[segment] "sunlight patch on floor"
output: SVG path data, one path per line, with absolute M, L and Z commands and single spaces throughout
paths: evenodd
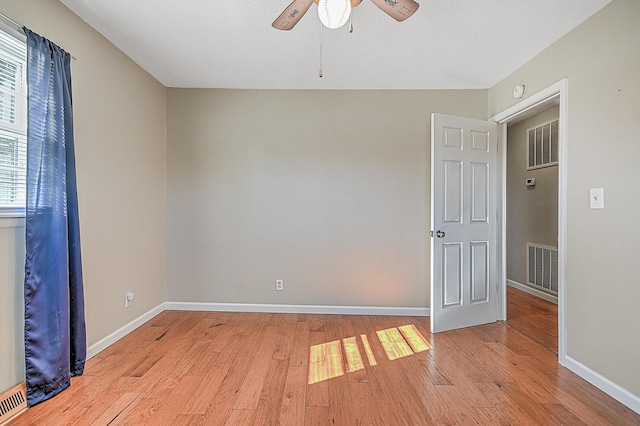
M 343 361 L 342 356 L 340 340 L 330 342 L 312 346 L 310 350 L 309 373 L 309 384 L 317 383 L 325 380 L 344 375 Z
M 408 345 L 403 336 L 396 327 L 387 329 L 375 331 L 389 360 L 394 360 L 414 354 L 410 346 Z
M 356 337 L 351 337 L 343 339 L 343 345 L 346 357 L 347 365 L 347 372 L 351 373 L 356 371 L 363 370 L 365 367 L 357 344 Z
M 346 367 L 347 373 L 353 373 L 365 369 L 365 367 L 356 336 L 343 339 L 311 346 L 310 351 L 308 384 L 317 383 L 344 375 Z M 382 330 L 375 331 L 379 342 L 387 357 L 391 361 L 429 350 L 431 347 L 425 338 L 415 325 L 409 324 Z M 361 333 L 360 338 L 370 367 L 376 366 L 377 362 L 367 336 Z
M 366 355 L 370 366 L 374 366 L 377 365 L 377 362 L 371 348 L 369 343 L 368 338 L 365 334 L 361 334 L 361 338 Z
M 411 347 L 414 353 L 424 352 L 430 349 L 431 347 L 425 338 L 413 324 L 409 324 L 411 325 L 399 326 L 398 329 L 403 336 Z

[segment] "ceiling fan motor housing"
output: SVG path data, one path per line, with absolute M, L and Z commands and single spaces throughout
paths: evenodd
M 348 21 L 352 8 L 350 0 L 319 0 L 318 5 L 318 15 L 323 25 L 331 29 L 336 29 L 342 27 Z

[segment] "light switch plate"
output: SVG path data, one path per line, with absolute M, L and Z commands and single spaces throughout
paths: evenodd
M 604 209 L 604 188 L 590 188 L 590 209 Z

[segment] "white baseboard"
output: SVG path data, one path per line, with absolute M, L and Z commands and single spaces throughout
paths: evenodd
M 526 285 L 507 279 L 507 285 L 532 295 L 543 299 L 558 305 L 558 300 L 557 296 L 541 291 L 530 286 Z
M 640 414 L 640 397 L 632 393 L 598 373 L 579 362 L 569 356 L 565 356 L 565 367 L 569 369 L 618 401 L 637 413 Z
M 342 306 L 320 305 L 292 305 L 268 304 L 215 303 L 183 302 L 165 302 L 165 310 L 206 311 L 233 312 L 283 313 L 318 314 L 370 315 L 393 316 L 430 316 L 430 308 L 404 307 L 383 307 L 361 306 Z
M 87 360 L 90 359 L 134 330 L 154 317 L 166 310 L 165 303 L 161 303 L 132 321 L 95 343 L 88 347 L 87 352 Z

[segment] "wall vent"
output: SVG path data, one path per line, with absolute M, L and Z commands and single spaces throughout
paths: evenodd
M 0 425 L 3 425 L 27 409 L 26 394 L 26 386 L 24 382 L 8 390 L 0 395 Z
M 527 243 L 527 284 L 532 287 L 554 295 L 558 295 L 558 253 L 557 248 L 529 243 Z
M 528 139 L 527 170 L 531 170 L 546 167 L 558 165 L 558 134 L 559 122 L 556 118 L 555 120 L 542 124 L 534 128 L 528 129 L 527 134 Z

